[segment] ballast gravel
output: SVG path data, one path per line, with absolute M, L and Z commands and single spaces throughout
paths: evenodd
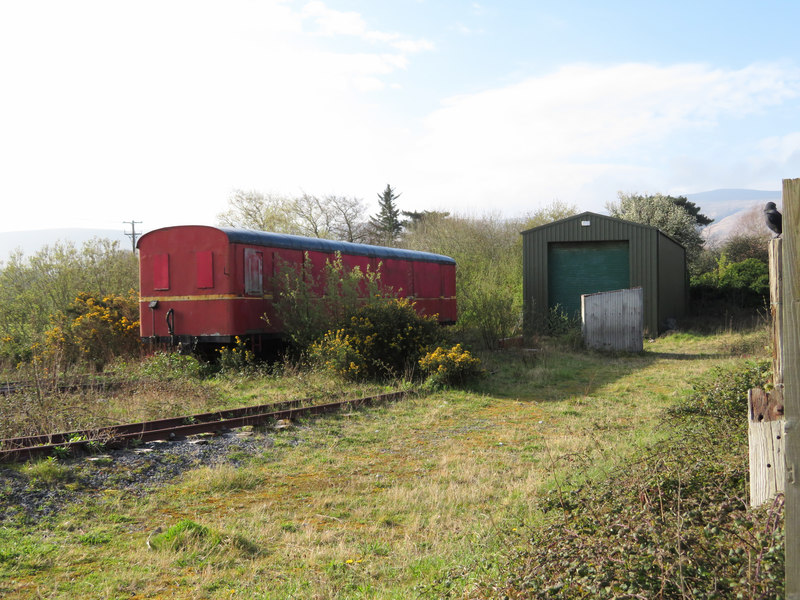
M 21 519 L 34 522 L 58 514 L 67 504 L 82 501 L 85 497 L 98 494 L 109 489 L 123 490 L 127 493 L 142 496 L 172 481 L 186 471 L 202 466 L 238 465 L 247 457 L 261 454 L 274 446 L 274 438 L 264 433 L 240 434 L 226 432 L 220 435 L 171 441 L 146 443 L 134 449 L 130 448 L 110 451 L 101 455 L 90 455 L 58 460 L 59 465 L 68 469 L 65 477 L 57 481 L 48 481 L 36 476 L 34 470 L 18 466 L 0 465 L 0 523 Z

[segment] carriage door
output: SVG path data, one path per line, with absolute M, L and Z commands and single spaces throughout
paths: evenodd
M 257 296 L 261 296 L 263 292 L 263 253 L 251 248 L 244 248 L 245 286 L 245 295 Z

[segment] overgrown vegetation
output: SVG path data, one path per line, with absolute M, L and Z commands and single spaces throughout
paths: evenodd
M 87 306 L 79 307 L 91 299 L 97 307 L 106 297 L 113 306 L 104 306 L 101 310 L 111 310 L 128 320 L 127 325 L 138 320 L 137 311 L 125 305 L 138 288 L 138 261 L 134 254 L 121 248 L 117 242 L 97 239 L 86 243 L 79 249 L 71 244 L 58 243 L 47 247 L 27 258 L 19 252 L 13 253 L 0 269 L 0 367 L 13 369 L 21 362 L 28 362 L 47 345 L 47 331 L 55 328 L 68 329 L 80 338 L 72 350 L 94 355 L 89 358 L 101 362 L 112 356 L 101 357 L 102 351 L 91 349 L 85 352 L 93 327 L 83 327 L 74 322 L 64 323 L 65 316 L 83 320 L 102 321 L 102 315 Z M 60 336 L 50 336 L 51 348 L 54 341 L 60 342 Z M 62 354 L 69 354 L 65 347 Z M 109 340 L 97 340 L 102 344 Z
M 779 598 L 782 563 L 780 504 L 756 511 L 746 509 L 746 417 L 721 417 L 741 409 L 740 388 L 764 381 L 764 369 L 740 356 L 763 348 L 767 336 L 763 331 L 702 335 L 683 333 L 654 340 L 642 356 L 575 352 L 544 338 L 539 353 L 513 350 L 480 354 L 486 374 L 467 391 L 442 388 L 428 395 L 387 406 L 295 423 L 292 428 L 255 435 L 260 450 L 237 454 L 234 464 L 199 467 L 135 493 L 113 487 L 126 466 L 115 456 L 93 464 L 66 458 L 11 471 L 43 499 L 56 488 L 80 501 L 51 505 L 34 523 L 19 515 L 0 527 L 0 594 L 21 598 L 107 596 L 243 598 L 511 598 L 662 597 L 725 597 Z M 248 374 L 196 379 L 193 359 L 159 356 L 147 363 L 163 379 L 140 408 L 180 410 L 178 399 L 206 393 L 209 405 L 225 406 L 346 389 L 349 395 L 365 389 L 319 371 L 256 370 Z M 130 410 L 146 397 L 144 390 L 104 393 L 102 404 Z M 96 491 L 83 479 L 89 470 L 108 472 L 109 487 Z M 8 469 L 0 469 L 0 490 L 9 485 Z M 667 408 L 697 406 L 698 411 L 667 412 Z M 51 407 L 65 412 L 74 399 Z M 462 353 L 448 345 L 456 363 Z
M 329 331 L 339 327 L 348 320 L 352 311 L 359 306 L 384 303 L 392 299 L 393 294 L 391 289 L 381 284 L 380 272 L 372 271 L 369 267 L 363 271 L 358 267 L 348 269 L 343 265 L 341 254 L 337 252 L 332 260 L 326 260 L 325 268 L 315 277 L 309 254 L 305 252 L 303 265 L 284 263 L 278 264 L 278 272 L 274 286 L 276 290 L 275 311 L 285 335 L 296 355 L 302 355 L 318 340 Z
M 474 597 L 578 599 L 583 598 L 655 598 L 659 599 L 708 598 L 782 598 L 784 570 L 783 496 L 765 508 L 749 510 L 747 492 L 747 389 L 768 384 L 767 364 L 748 362 L 712 369 L 695 382 L 692 393 L 671 414 L 679 418 L 669 423 L 670 436 L 614 469 L 609 476 L 582 483 L 574 474 L 556 483 L 541 504 L 545 523 L 535 528 L 527 547 L 510 555 L 501 580 L 482 583 Z

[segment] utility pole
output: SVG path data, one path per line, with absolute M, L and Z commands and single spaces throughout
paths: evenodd
M 136 251 L 136 242 L 137 236 L 140 232 L 135 231 L 135 224 L 140 224 L 143 222 L 137 221 L 132 220 L 130 221 L 124 221 L 123 223 L 131 225 L 131 232 L 124 232 L 126 236 L 130 236 L 132 244 L 132 251 L 135 255 Z

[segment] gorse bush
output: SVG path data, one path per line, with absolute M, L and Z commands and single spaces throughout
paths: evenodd
M 312 360 L 345 377 L 356 379 L 378 379 L 404 376 L 414 372 L 419 358 L 430 348 L 435 346 L 441 338 L 441 329 L 435 316 L 422 316 L 417 313 L 412 302 L 406 299 L 386 298 L 355 309 L 341 328 L 327 332 L 321 339 L 311 345 L 309 355 Z
M 45 331 L 52 329 L 55 323 L 61 324 L 59 315 L 66 315 L 79 293 L 84 292 L 95 298 L 118 296 L 127 297 L 128 290 L 138 288 L 138 259 L 130 250 L 121 249 L 119 242 L 95 238 L 78 248 L 70 243 L 58 243 L 43 248 L 34 254 L 26 257 L 21 251 L 13 252 L 7 260 L 0 262 L 0 361 L 12 366 L 33 359 L 35 350 L 40 353 Z
M 42 357 L 51 358 L 55 366 L 67 366 L 84 361 L 93 365 L 97 370 L 101 370 L 106 363 L 115 357 L 137 355 L 140 349 L 138 310 L 138 295 L 132 289 L 126 297 L 113 294 L 102 296 L 81 292 L 68 307 L 66 313 L 60 313 L 53 317 L 54 324 L 46 333 Z
M 462 349 L 461 345 L 457 344 L 449 349 L 439 347 L 424 356 L 418 361 L 423 373 L 427 374 L 429 383 L 434 386 L 455 385 L 461 385 L 478 378 L 482 375 L 481 361 L 466 350 Z
M 731 262 L 724 252 L 717 261 L 716 268 L 691 278 L 691 290 L 693 298 L 704 307 L 714 304 L 727 305 L 744 308 L 762 307 L 769 298 L 769 269 L 767 263 L 755 258 L 750 258 L 737 262 Z

